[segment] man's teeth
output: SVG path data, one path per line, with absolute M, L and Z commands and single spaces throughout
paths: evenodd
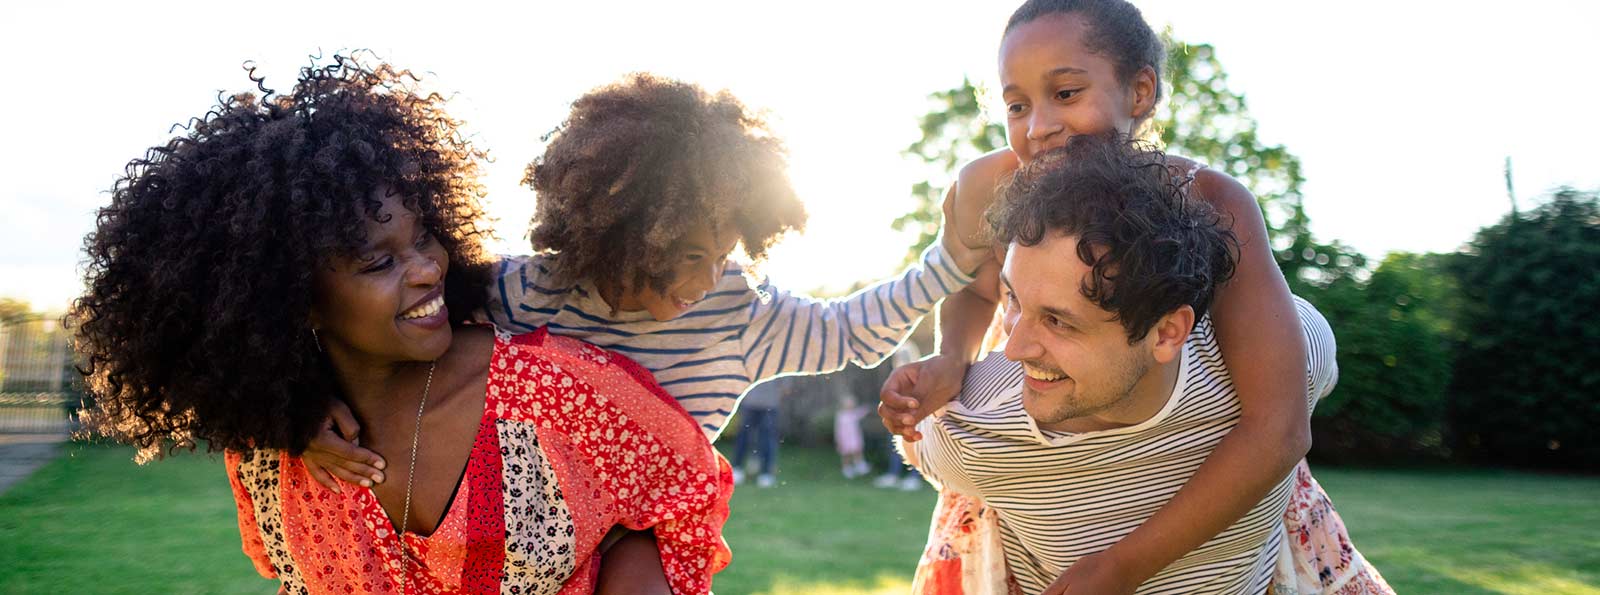
M 1052 382 L 1064 379 L 1068 376 L 1061 373 L 1049 373 L 1029 367 L 1024 366 L 1024 373 L 1029 377 L 1041 381 Z
M 434 315 L 440 311 L 444 306 L 444 300 L 442 295 L 436 298 L 403 313 L 400 317 L 403 320 L 422 318 Z

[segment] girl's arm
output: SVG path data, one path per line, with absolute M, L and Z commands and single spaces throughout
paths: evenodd
M 1211 313 L 1219 343 L 1242 406 L 1242 417 L 1182 489 L 1145 523 L 1103 553 L 1078 563 L 1098 576 L 1108 577 L 1107 587 L 1079 591 L 1091 585 L 1089 577 L 1068 581 L 1067 593 L 1131 592 L 1138 585 L 1233 524 L 1278 485 L 1304 456 L 1311 444 L 1306 378 L 1307 362 L 1304 336 L 1286 283 L 1273 258 L 1260 210 L 1251 194 L 1233 178 L 1203 168 L 1194 180 L 1200 197 L 1217 207 L 1241 243 L 1235 278 L 1218 289 Z M 1071 579 L 1077 564 L 1062 578 Z
M 921 439 L 915 424 L 957 396 L 968 366 L 980 355 L 983 340 L 994 318 L 999 298 L 999 275 L 1001 252 L 991 246 L 987 238 L 985 212 L 995 199 L 997 185 L 1018 167 L 1015 154 L 1007 149 L 988 154 L 962 167 L 956 184 L 947 196 L 944 207 L 947 230 L 953 230 L 965 248 L 989 255 L 974 274 L 974 282 L 945 300 L 938 313 L 938 349 L 936 354 L 893 371 L 881 390 L 879 414 L 888 430 L 910 441 Z

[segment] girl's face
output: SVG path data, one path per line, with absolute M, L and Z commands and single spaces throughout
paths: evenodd
M 681 239 L 670 281 L 665 292 L 658 292 L 649 287 L 633 288 L 625 287 L 620 296 L 618 309 L 625 311 L 647 310 L 656 321 L 665 322 L 681 316 L 715 287 L 723 275 L 728 258 L 737 245 L 739 236 L 725 229 L 720 235 L 713 233 L 710 225 L 702 224 L 694 227 Z
M 360 360 L 379 364 L 399 362 L 437 360 L 448 348 L 452 339 L 448 310 L 444 307 L 444 281 L 449 265 L 447 253 L 413 213 L 388 188 L 380 187 L 371 197 L 381 201 L 379 221 L 367 220 L 367 243 L 356 254 L 334 258 L 330 266 L 316 271 L 312 319 L 322 346 L 335 360 Z
M 1011 149 L 1026 163 L 1042 152 L 1062 146 L 1070 136 L 1082 134 L 1101 134 L 1113 131 L 1129 135 L 1137 122 L 1152 109 L 1156 90 L 1156 80 L 1153 68 L 1144 68 L 1126 84 L 1119 80 L 1114 62 L 1089 50 L 1084 42 L 1089 32 L 1088 23 L 1077 14 L 1048 14 L 1014 28 L 1002 41 L 1000 53 L 1000 76 L 1007 113 L 1006 128 Z

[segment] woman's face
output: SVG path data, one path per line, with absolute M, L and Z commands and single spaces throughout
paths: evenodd
M 337 361 L 341 359 L 367 360 L 377 364 L 400 362 L 437 360 L 448 348 L 453 337 L 444 300 L 444 281 L 448 268 L 448 254 L 416 216 L 390 188 L 380 186 L 371 197 L 381 202 L 378 220 L 367 220 L 367 243 L 354 254 L 334 258 L 329 266 L 316 271 L 312 321 L 323 349 Z
M 665 322 L 679 317 L 691 308 L 717 285 L 725 269 L 728 257 L 737 245 L 739 236 L 725 229 L 720 235 L 713 232 L 709 224 L 694 226 L 680 241 L 671 278 L 665 292 L 658 292 L 649 287 L 624 287 L 619 298 L 618 310 L 627 311 L 647 310 L 656 321 Z
M 1126 84 L 1119 80 L 1114 62 L 1089 50 L 1084 43 L 1090 29 L 1084 19 L 1077 14 L 1048 14 L 1016 27 L 1003 39 L 1000 54 L 1000 76 L 1007 113 L 1006 128 L 1011 149 L 1026 163 L 1042 152 L 1065 145 L 1067 137 L 1082 134 L 1103 134 L 1113 130 L 1128 135 L 1141 117 L 1152 109 L 1156 88 L 1154 69 L 1144 68 Z

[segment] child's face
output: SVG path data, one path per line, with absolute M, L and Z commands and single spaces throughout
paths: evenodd
M 1011 148 L 1025 163 L 1044 151 L 1062 146 L 1068 137 L 1081 134 L 1130 133 L 1139 116 L 1150 111 L 1156 84 L 1153 69 L 1141 72 L 1127 85 L 1118 79 L 1114 62 L 1088 50 L 1084 43 L 1089 30 L 1084 18 L 1075 14 L 1050 14 L 1014 28 L 1002 41 L 1000 53 L 1000 76 L 1007 113 L 1006 127 Z
M 681 316 L 716 286 L 723 274 L 728 257 L 738 244 L 738 236 L 730 230 L 723 230 L 721 234 L 713 234 L 710 225 L 697 225 L 682 238 L 670 281 L 665 292 L 658 292 L 651 288 L 625 288 L 620 300 L 620 310 L 647 310 L 655 320 L 665 322 Z

